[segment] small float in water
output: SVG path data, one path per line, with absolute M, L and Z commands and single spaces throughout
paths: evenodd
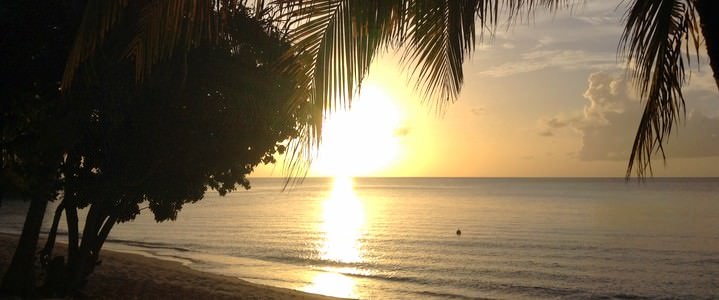
M 457 229 L 456 234 L 458 236 L 460 236 L 462 233 L 463 232 L 459 229 Z

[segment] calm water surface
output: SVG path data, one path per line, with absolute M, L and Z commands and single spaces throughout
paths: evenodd
M 198 270 L 240 277 L 254 282 L 343 297 L 376 299 L 457 298 L 719 298 L 719 179 L 654 179 L 644 184 L 626 183 L 621 179 L 512 179 L 360 178 L 356 179 L 309 179 L 289 192 L 281 192 L 282 179 L 253 179 L 253 190 L 236 192 L 226 197 L 208 195 L 205 200 L 186 206 L 176 221 L 157 224 L 147 212 L 134 222 L 117 225 L 107 248 L 137 252 L 166 259 L 178 260 Z M 24 211 L 21 205 L 7 201 L 0 209 L 0 230 L 12 232 L 20 228 Z M 459 227 L 462 236 L 454 234 Z

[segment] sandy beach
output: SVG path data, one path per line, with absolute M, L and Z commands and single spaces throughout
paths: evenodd
M 135 254 L 125 253 L 103 250 L 101 257 L 102 263 L 91 276 L 88 285 L 83 292 L 91 299 L 337 299 L 335 298 L 251 283 L 237 278 L 211 274 L 194 270 L 179 263 L 150 258 Z M 0 234 L 0 272 L 4 273 L 9 264 L 17 242 L 17 236 Z M 65 248 L 59 245 L 58 250 L 62 251 Z

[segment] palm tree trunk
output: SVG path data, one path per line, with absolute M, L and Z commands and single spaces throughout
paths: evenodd
M 99 263 L 99 253 L 112 228 L 117 220 L 116 213 L 118 212 L 108 209 L 108 204 L 102 203 L 91 204 L 86 220 L 85 226 L 80 244 L 76 254 L 71 260 L 71 264 L 68 265 L 70 282 L 68 288 L 70 293 L 75 294 L 79 292 L 86 284 L 88 277 Z
M 57 231 L 59 224 L 60 219 L 65 206 L 64 200 L 56 207 L 55 214 L 53 220 L 46 242 L 45 246 L 40 252 L 42 262 L 45 263 L 49 262 L 52 258 L 52 254 L 54 247 L 57 234 Z
M 79 292 L 80 289 L 85 286 L 88 274 L 87 270 L 96 262 L 92 261 L 94 254 L 94 250 L 97 240 L 97 236 L 103 221 L 106 217 L 102 212 L 101 214 L 100 204 L 91 204 L 86 219 L 85 225 L 82 236 L 77 255 L 74 259 L 73 264 L 68 266 L 70 271 L 69 278 L 70 279 L 68 288 L 71 293 Z
M 68 228 L 68 265 L 72 266 L 75 259 L 76 259 L 79 249 L 79 241 L 78 220 L 77 209 L 74 204 L 68 204 L 65 209 L 67 226 Z
M 10 265 L 3 278 L 0 287 L 1 292 L 24 297 L 29 297 L 33 295 L 36 283 L 34 273 L 34 269 L 35 254 L 39 235 L 48 200 L 37 197 L 33 197 L 31 201 L 20 238 L 17 247 Z
M 78 221 L 77 208 L 75 205 L 76 201 L 70 201 L 65 208 L 66 219 L 68 231 L 68 243 L 66 271 L 66 279 L 75 277 L 75 269 L 77 266 L 80 258 L 79 243 L 79 234 Z M 67 295 L 67 293 L 73 292 L 73 290 L 66 280 L 64 290 L 64 294 Z
M 700 25 L 706 46 L 707 53 L 709 57 L 714 79 L 719 89 L 719 18 L 717 18 L 716 13 L 719 12 L 719 1 L 715 0 L 696 0 L 696 6 L 700 19 Z

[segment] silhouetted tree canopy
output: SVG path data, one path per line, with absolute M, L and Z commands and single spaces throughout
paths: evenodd
M 35 249 L 47 202 L 55 198 L 61 187 L 60 164 L 69 141 L 65 137 L 66 133 L 74 130 L 58 88 L 75 30 L 79 22 L 72 14 L 65 1 L 31 1 L 2 1 L 0 8 L 0 54 L 0 147 L 2 162 L 0 173 L 0 197 L 9 196 L 32 200 L 30 205 L 17 249 L 0 286 L 0 290 L 12 290 L 15 294 L 26 295 L 33 290 L 35 282 L 33 268 Z
M 20 28 L 17 34 L 7 34 L 11 44 L 2 44 L 2 51 L 12 54 L 2 77 L 13 78 L 12 71 L 21 73 L 12 80 L 3 81 L 2 122 L 3 188 L 13 189 L 38 205 L 30 211 L 40 212 L 39 218 L 28 218 L 25 227 L 40 227 L 46 203 L 60 196 L 48 241 L 40 256 L 44 265 L 52 261 L 52 251 L 60 215 L 66 213 L 68 228 L 68 250 L 66 263 L 53 271 L 64 273 L 46 278 L 66 281 L 46 284 L 49 296 L 73 292 L 83 286 L 98 260 L 100 250 L 114 224 L 134 219 L 147 206 L 157 221 L 174 220 L 184 204 L 201 200 L 209 187 L 223 195 L 239 186 L 250 188 L 247 176 L 258 164 L 275 162 L 275 156 L 285 151 L 285 141 L 297 137 L 299 124 L 308 121 L 303 107 L 289 103 L 296 85 L 289 76 L 278 73 L 270 67 L 289 47 L 272 22 L 240 5 L 224 7 L 216 12 L 223 25 L 214 38 L 195 39 L 185 35 L 192 47 L 179 43 L 172 56 L 152 65 L 153 71 L 140 82 L 136 75 L 136 57 L 128 54 L 125 45 L 132 44 L 143 24 L 143 12 L 130 5 L 119 15 L 115 26 L 76 70 L 72 88 L 64 91 L 59 90 L 66 60 L 74 35 L 74 27 L 54 24 L 53 17 L 76 26 L 80 19 L 72 14 L 77 11 L 63 5 L 75 1 L 59 1 L 47 6 L 47 10 L 33 10 L 35 3 L 14 3 L 3 6 L 0 16 L 13 16 L 3 20 L 11 28 Z M 15 263 L 15 258 L 3 281 L 3 288 L 14 293 L 24 293 L 17 284 L 34 284 L 34 278 L 26 273 L 11 281 L 14 271 L 31 268 L 32 260 Z M 18 247 L 18 253 L 33 257 L 38 231 L 29 232 L 27 245 Z M 88 209 L 83 228 L 79 228 L 78 209 Z M 26 42 L 21 33 L 30 34 L 33 42 Z M 24 24 L 29 19 L 35 23 Z
M 116 199 L 133 198 L 136 203 L 146 200 L 159 221 L 174 218 L 183 204 L 200 200 L 208 186 L 224 194 L 239 185 L 249 188 L 246 176 L 257 164 L 274 162 L 274 155 L 285 148 L 280 143 L 296 135 L 297 118 L 289 114 L 288 98 L 293 86 L 289 78 L 274 73 L 268 66 L 286 49 L 276 32 L 270 32 L 243 12 L 238 10 L 227 29 L 227 34 L 219 44 L 206 44 L 175 57 L 171 60 L 156 66 L 152 76 L 136 88 L 132 65 L 105 61 L 103 56 L 94 59 L 80 71 L 93 74 L 93 80 L 79 83 L 70 92 L 77 101 L 85 103 L 87 117 L 83 120 L 86 130 L 70 159 L 73 171 L 79 172 L 67 180 L 88 190 L 77 190 L 88 195 L 78 198 L 97 199 L 91 195 L 117 191 Z M 121 219 L 133 218 L 139 207 L 133 204 Z M 101 73 L 96 70 L 111 70 Z
M 56 161 L 62 154 L 61 124 L 57 120 L 60 113 L 59 80 L 64 68 L 64 61 L 69 52 L 72 32 L 74 24 L 65 19 L 64 6 L 58 1 L 5 1 L 0 6 L 0 49 L 0 109 L 0 146 L 2 157 L 2 167 L 0 179 L 0 193 L 10 193 L 24 197 L 53 197 L 56 190 L 57 168 L 46 161 Z

